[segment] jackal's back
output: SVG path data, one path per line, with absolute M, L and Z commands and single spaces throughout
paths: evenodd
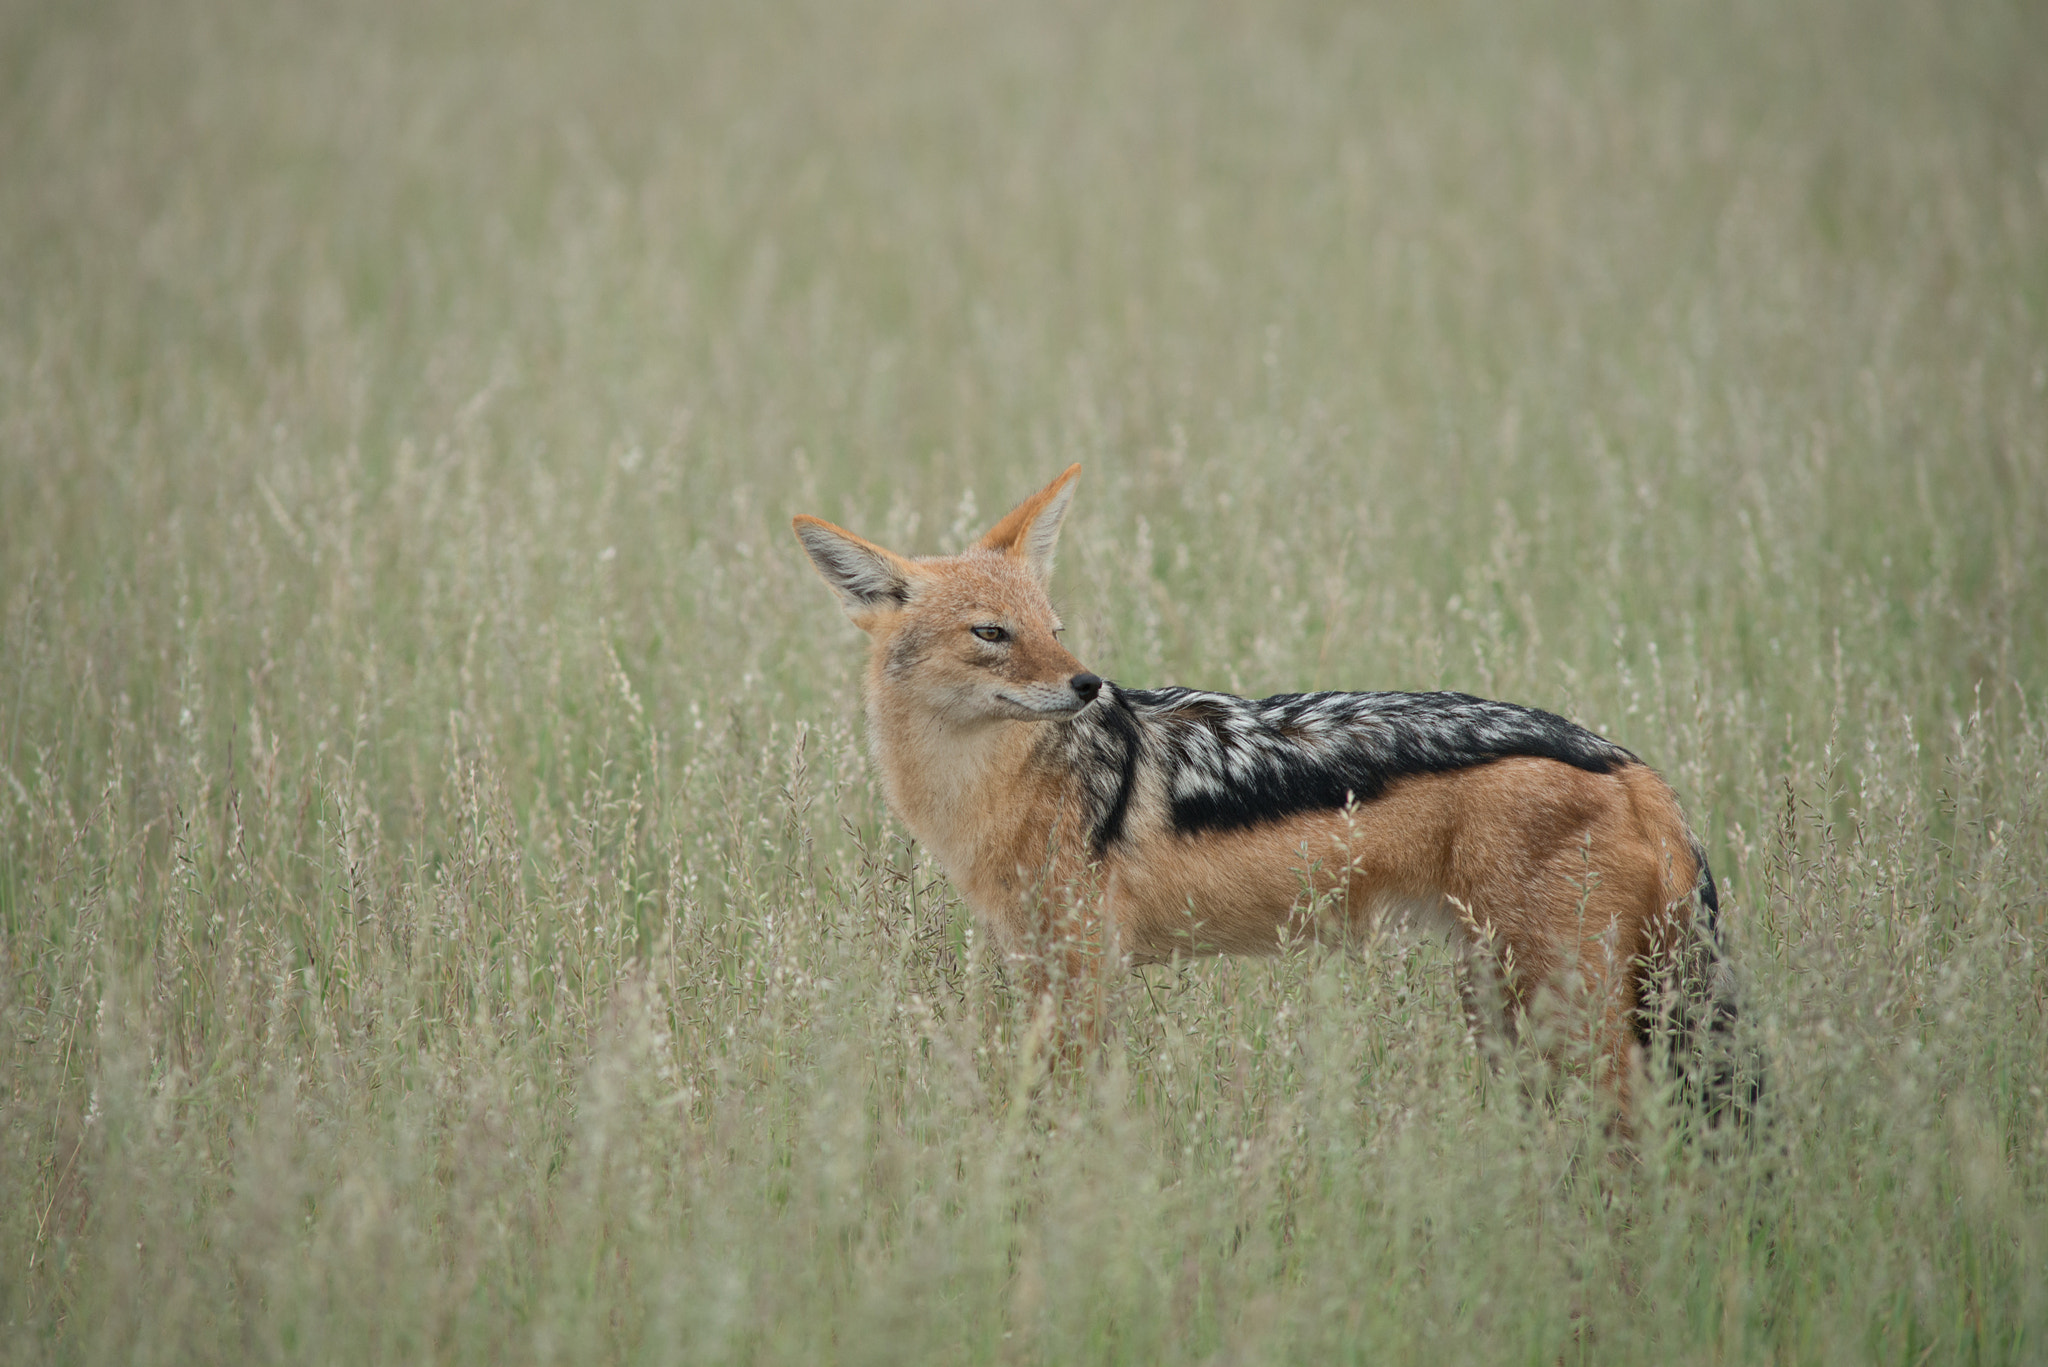
M 1100 701 L 1069 723 L 1068 757 L 1090 799 L 1097 852 L 1106 851 L 1124 836 L 1134 785 L 1145 766 L 1158 770 L 1173 829 L 1183 834 L 1244 828 L 1306 812 L 1373 802 L 1400 778 L 1467 769 L 1512 757 L 1543 758 L 1602 775 L 1638 761 L 1630 751 L 1550 712 L 1456 693 L 1342 692 L 1283 694 L 1257 700 L 1184 688 L 1133 690 L 1111 686 Z

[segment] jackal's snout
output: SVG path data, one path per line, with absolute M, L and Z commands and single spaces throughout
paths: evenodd
M 1102 679 L 1091 672 L 1083 671 L 1073 675 L 1069 681 L 1071 689 L 1079 698 L 1083 705 L 1092 702 L 1099 694 L 1103 685 Z

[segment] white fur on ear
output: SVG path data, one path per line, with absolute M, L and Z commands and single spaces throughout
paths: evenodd
M 980 548 L 999 552 L 1025 562 L 1043 585 L 1049 585 L 1053 569 L 1054 552 L 1062 522 L 1071 500 L 1081 467 L 1077 462 L 1045 487 L 1006 514 L 977 544 Z
M 905 561 L 891 553 L 819 519 L 805 515 L 793 519 L 793 530 L 822 578 L 835 591 L 849 616 L 860 617 L 878 609 L 902 607 L 910 601 L 912 588 Z
M 1070 477 L 1033 519 L 1025 533 L 1021 544 L 1026 560 L 1041 583 L 1049 584 L 1053 573 L 1055 552 L 1063 520 L 1072 501 L 1076 485 Z

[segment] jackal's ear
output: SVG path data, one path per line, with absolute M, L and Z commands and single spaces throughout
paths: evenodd
M 911 596 L 911 564 L 903 558 L 816 517 L 801 514 L 793 519 L 793 530 L 822 578 L 838 594 L 845 612 L 858 623 L 876 611 L 906 606 Z
M 1053 571 L 1054 552 L 1062 522 L 1070 504 L 1081 466 L 1077 462 L 1041 490 L 1014 509 L 992 528 L 978 543 L 981 548 L 998 551 L 1027 563 L 1042 583 L 1049 583 Z

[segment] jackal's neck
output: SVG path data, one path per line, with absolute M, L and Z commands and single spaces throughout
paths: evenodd
M 997 719 L 962 725 L 897 706 L 887 696 L 871 697 L 867 708 L 871 743 L 893 809 L 950 869 L 963 833 L 986 824 L 1005 807 L 1004 798 L 1029 765 L 1037 724 Z
M 867 706 L 871 744 L 892 808 L 979 912 L 1003 919 L 1006 905 L 1044 874 L 1048 851 L 1066 842 L 1082 848 L 1085 838 L 1062 842 L 1055 827 L 1074 806 L 1062 789 L 1062 774 L 1042 762 L 1047 728 L 1060 723 L 994 719 L 965 725 L 897 704 L 885 690 L 871 690 Z

